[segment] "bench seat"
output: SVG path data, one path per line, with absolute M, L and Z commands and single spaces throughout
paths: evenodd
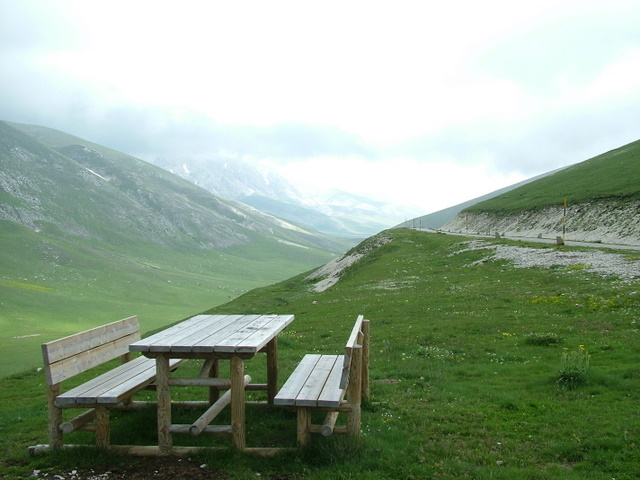
M 65 408 L 102 405 L 115 406 L 130 398 L 134 394 L 144 389 L 155 381 L 156 375 L 156 366 L 155 359 L 143 357 L 138 357 L 84 383 L 57 396 L 55 402 L 56 407 Z M 184 360 L 172 359 L 169 364 L 171 369 L 177 368 Z
M 274 404 L 284 406 L 325 407 L 339 407 L 346 393 L 346 388 L 341 388 L 341 380 L 343 372 L 344 355 L 332 355 L 306 354 L 274 399 Z

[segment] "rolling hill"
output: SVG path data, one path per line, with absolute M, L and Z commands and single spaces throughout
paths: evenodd
M 531 237 L 539 236 L 553 238 L 564 233 L 572 240 L 636 245 L 640 244 L 640 141 L 636 141 L 526 184 L 502 194 L 472 205 L 464 209 L 452 220 L 441 228 L 447 231 L 460 231 L 480 233 L 498 233 L 508 236 Z

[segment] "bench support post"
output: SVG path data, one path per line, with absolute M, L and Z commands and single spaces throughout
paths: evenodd
M 356 436 L 360 434 L 361 412 L 362 386 L 362 371 L 363 349 L 359 347 L 353 350 L 351 361 L 352 363 L 349 374 L 349 380 L 347 396 L 349 404 L 351 405 L 351 410 L 348 414 L 347 419 L 347 429 L 349 434 Z
M 363 335 L 362 346 L 362 373 L 361 377 L 362 387 L 361 389 L 362 393 L 362 400 L 368 401 L 370 397 L 370 347 L 370 321 L 366 319 L 362 322 L 362 331 Z
M 308 441 L 310 436 L 311 418 L 310 410 L 307 408 L 301 408 L 303 407 L 297 409 L 297 441 L 298 445 L 305 445 Z
M 57 397 L 61 392 L 61 385 L 59 384 L 52 385 L 47 388 L 48 418 L 48 422 L 49 444 L 51 448 L 58 448 L 63 446 L 63 434 L 60 429 L 63 419 L 62 409 L 55 406 L 55 401 Z
M 219 369 L 219 359 L 213 359 L 209 369 L 208 376 L 211 378 L 219 378 L 220 374 Z M 209 400 L 211 405 L 216 403 L 220 397 L 220 392 L 219 388 L 215 387 L 209 387 Z
M 339 415 L 338 410 L 333 412 L 328 412 L 326 416 L 323 424 L 320 430 L 323 436 L 330 436 L 334 431 L 336 422 Z
M 67 434 L 80 429 L 84 427 L 90 422 L 94 421 L 96 417 L 96 410 L 97 409 L 93 408 L 89 410 L 62 424 L 60 428 L 64 434 Z
M 95 408 L 96 412 L 96 446 L 99 448 L 108 448 L 110 445 L 110 433 L 109 416 L 110 414 L 108 408 L 99 405 Z

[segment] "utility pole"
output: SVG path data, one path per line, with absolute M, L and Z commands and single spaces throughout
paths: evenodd
M 567 200 L 566 196 L 564 200 L 563 217 L 563 221 L 562 219 L 563 226 L 562 239 L 564 244 L 565 238 L 566 229 L 567 215 Z

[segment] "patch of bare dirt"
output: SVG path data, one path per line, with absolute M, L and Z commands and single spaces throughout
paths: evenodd
M 36 479 L 59 480 L 180 480 L 210 480 L 233 479 L 228 474 L 210 469 L 206 466 L 189 459 L 171 456 L 165 457 L 133 457 L 128 465 L 108 467 L 82 468 L 53 471 L 35 470 L 30 478 Z M 268 480 L 288 480 L 289 477 L 261 475 L 257 472 L 256 478 Z

